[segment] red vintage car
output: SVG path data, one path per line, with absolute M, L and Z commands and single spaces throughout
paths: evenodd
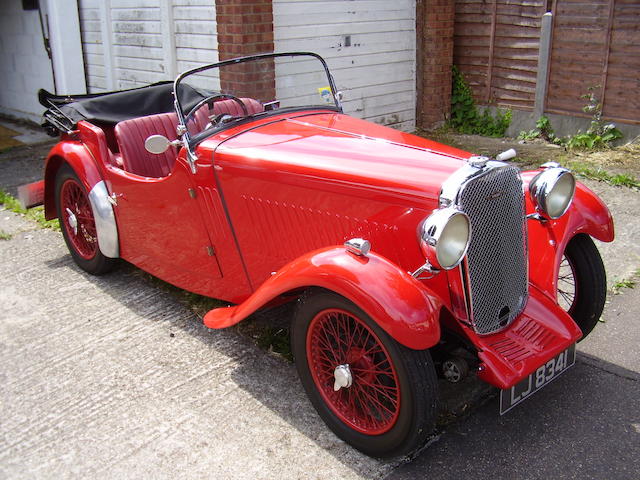
M 239 58 L 186 71 L 175 80 L 136 89 L 92 95 L 56 96 L 40 91 L 40 100 L 47 108 L 44 126 L 62 136 L 45 161 L 44 198 L 46 218 L 58 218 L 66 243 L 77 266 L 92 274 L 106 273 L 119 258 L 183 289 L 235 304 L 207 312 L 203 323 L 212 329 L 232 326 L 259 310 L 290 302 L 297 303 L 291 322 L 291 345 L 302 384 L 319 415 L 338 436 L 368 455 L 384 457 L 406 454 L 419 448 L 433 431 L 438 402 L 438 375 L 456 383 L 470 372 L 501 390 L 502 414 L 564 372 L 575 360 L 575 344 L 597 324 L 605 301 L 605 271 L 592 237 L 609 243 L 614 237 L 613 219 L 603 201 L 556 163 L 526 173 L 500 160 L 476 156 L 413 135 L 344 115 L 338 90 L 324 60 L 313 53 L 285 53 Z

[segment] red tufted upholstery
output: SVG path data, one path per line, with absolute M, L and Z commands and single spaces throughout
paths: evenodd
M 177 117 L 175 113 L 165 113 L 131 119 L 118 123 L 115 128 L 115 134 L 122 158 L 124 170 L 138 175 L 150 177 L 163 177 L 170 174 L 177 154 L 176 147 L 171 147 L 161 154 L 152 154 L 146 151 L 144 144 L 146 139 L 151 135 L 160 134 L 165 136 L 170 140 L 176 140 Z
M 176 140 L 177 117 L 175 113 L 163 113 L 123 121 L 118 123 L 115 128 L 115 134 L 122 159 L 124 170 L 139 175 L 149 177 L 163 177 L 170 174 L 176 159 L 177 151 L 175 147 L 171 147 L 165 152 L 161 154 L 154 154 L 147 152 L 144 146 L 145 141 L 150 135 L 161 134 L 171 140 Z M 194 122 L 190 122 L 189 129 L 192 134 L 204 130 L 209 120 L 209 107 L 205 105 L 194 114 Z M 244 115 L 241 108 L 234 100 L 224 100 L 214 103 L 213 114 L 227 113 L 239 116 Z M 243 98 L 249 114 L 253 114 L 263 111 L 263 105 L 253 99 Z
M 238 102 L 230 99 L 218 101 L 213 104 L 213 114 L 218 115 L 222 113 L 227 113 L 234 116 L 243 116 L 244 113 Z M 249 115 L 250 115 L 264 111 L 263 105 L 259 102 L 251 98 L 240 98 L 246 107 Z

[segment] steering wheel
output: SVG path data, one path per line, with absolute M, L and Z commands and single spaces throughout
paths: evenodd
M 226 99 L 230 99 L 234 101 L 239 104 L 245 116 L 249 114 L 247 107 L 241 99 L 233 95 L 229 94 L 222 93 L 218 93 L 207 97 L 198 102 L 188 113 L 185 117 L 185 125 L 192 119 L 195 112 L 205 104 L 209 105 L 210 109 L 213 109 L 214 100 L 221 98 Z

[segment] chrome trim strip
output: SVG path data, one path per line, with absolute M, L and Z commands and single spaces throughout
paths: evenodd
M 109 202 L 110 197 L 104 181 L 99 181 L 91 190 L 89 194 L 89 200 L 91 205 L 96 227 L 99 248 L 103 255 L 110 258 L 119 258 L 119 242 L 117 226 L 112 204 Z

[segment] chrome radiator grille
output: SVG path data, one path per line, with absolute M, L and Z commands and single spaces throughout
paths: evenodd
M 484 334 L 494 332 L 507 326 L 523 310 L 527 297 L 527 261 L 525 208 L 521 180 L 517 169 L 513 167 L 502 167 L 492 169 L 468 181 L 458 194 L 458 207 L 470 217 L 472 232 L 472 237 L 467 256 L 472 310 L 472 321 L 476 332 Z

